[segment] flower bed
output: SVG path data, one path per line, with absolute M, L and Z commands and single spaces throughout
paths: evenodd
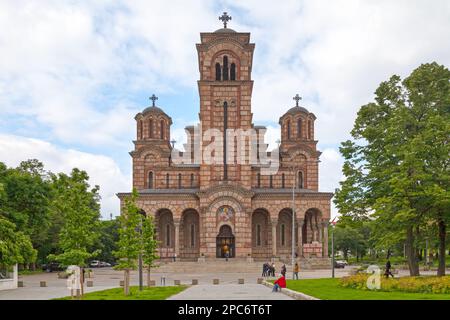
M 440 277 L 434 276 L 412 277 L 386 278 L 381 274 L 381 286 L 380 291 L 394 291 L 416 293 L 433 293 L 450 294 L 450 276 Z M 367 280 L 370 275 L 368 274 L 359 274 L 341 278 L 339 282 L 339 286 L 347 288 L 350 288 L 362 290 L 370 290 L 367 286 Z

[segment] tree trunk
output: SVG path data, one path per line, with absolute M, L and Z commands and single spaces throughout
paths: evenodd
M 81 284 L 80 289 L 81 297 L 83 297 L 84 293 L 84 269 L 82 266 L 80 269 L 80 286 Z
M 407 227 L 406 237 L 405 250 L 407 258 L 409 270 L 410 272 L 410 276 L 418 276 L 420 275 L 419 268 L 417 260 L 417 251 L 415 250 L 414 241 L 413 228 L 411 227 Z
M 129 294 L 129 269 L 125 269 L 124 272 L 124 293 L 127 297 Z
M 147 287 L 148 287 L 152 286 L 150 285 L 151 277 L 151 267 L 149 264 L 147 267 Z
M 438 225 L 439 233 L 439 256 L 437 276 L 445 276 L 445 265 L 446 261 L 445 257 L 446 253 L 446 227 L 445 223 L 443 219 L 439 219 Z

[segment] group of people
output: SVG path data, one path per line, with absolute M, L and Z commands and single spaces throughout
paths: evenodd
M 275 292 L 279 291 L 282 288 L 286 288 L 286 275 L 287 269 L 285 264 L 283 264 L 281 268 L 280 273 L 278 277 L 274 282 L 274 286 L 272 291 Z M 263 264 L 262 276 L 265 277 L 275 277 L 275 263 L 269 264 L 271 263 L 267 262 Z M 299 267 L 298 263 L 295 263 L 293 271 L 294 276 L 293 277 L 298 280 Z

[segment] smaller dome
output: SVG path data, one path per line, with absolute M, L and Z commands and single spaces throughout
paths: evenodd
M 213 32 L 216 33 L 236 33 L 236 31 L 232 29 L 228 28 L 223 28 L 219 29 Z
M 286 114 L 288 113 L 293 114 L 301 112 L 305 113 L 309 113 L 309 112 L 306 108 L 298 106 L 296 106 L 292 108 L 287 111 Z
M 146 108 L 142 111 L 143 112 L 137 114 L 134 119 L 138 119 L 140 116 L 144 116 L 149 113 L 159 114 L 164 116 L 168 118 L 169 120 L 169 124 L 172 124 L 172 120 L 170 116 L 169 116 L 160 108 L 156 106 L 150 106 Z
M 160 108 L 155 106 L 150 106 L 143 110 L 142 114 L 146 114 L 151 112 L 154 113 L 161 113 L 165 115 L 167 114 Z

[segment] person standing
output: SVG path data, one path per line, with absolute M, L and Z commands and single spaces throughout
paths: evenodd
M 284 278 L 286 275 L 286 270 L 287 272 L 286 266 L 284 263 L 281 268 L 281 273 L 283 276 Z
M 294 274 L 294 278 L 298 280 L 299 279 L 298 276 L 299 270 L 299 266 L 297 262 L 296 262 L 294 266 L 294 271 L 293 269 Z
M 394 276 L 391 271 L 391 264 L 389 259 L 386 263 L 385 270 L 385 277 L 388 278 L 390 274 L 390 277 L 391 275 L 393 279 L 394 277 Z

